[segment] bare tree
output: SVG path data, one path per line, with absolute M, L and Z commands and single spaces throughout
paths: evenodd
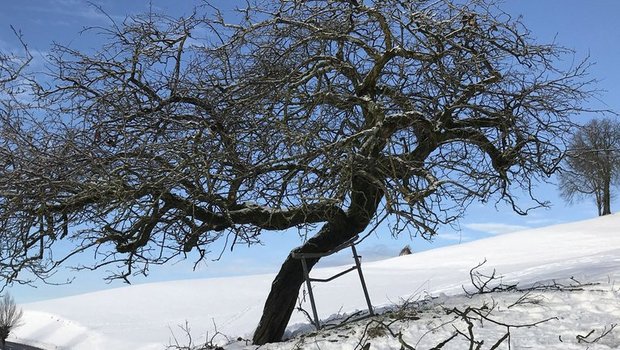
M 399 256 L 408 255 L 412 254 L 412 253 L 411 249 L 409 245 L 405 245 L 401 250 L 400 249 Z
M 1 349 L 6 349 L 6 340 L 13 329 L 21 325 L 21 321 L 23 314 L 22 308 L 18 308 L 12 296 L 7 293 L 0 300 L 0 341 Z
M 591 95 L 585 62 L 562 70 L 555 59 L 571 52 L 555 45 L 534 43 L 525 27 L 488 1 L 311 1 L 251 1 L 231 25 L 219 11 L 207 7 L 186 18 L 177 19 L 150 13 L 98 31 L 108 40 L 98 52 L 83 52 L 57 45 L 51 56 L 53 80 L 40 94 L 40 113 L 16 114 L 0 133 L 0 267 L 9 281 L 19 281 L 26 271 L 42 279 L 73 255 L 89 251 L 96 259 L 91 268 L 105 267 L 115 273 L 109 277 L 127 279 L 137 273 L 147 274 L 149 266 L 188 256 L 208 257 L 214 242 L 225 241 L 227 246 L 258 243 L 264 231 L 298 229 L 301 235 L 315 234 L 291 252 L 327 252 L 390 217 L 396 234 L 404 231 L 430 238 L 440 225 L 455 222 L 472 200 L 505 202 L 520 214 L 545 203 L 533 196 L 531 186 L 554 172 L 563 154 L 562 138 L 571 127 L 569 116 L 583 111 L 581 103 Z M 301 262 L 289 254 L 274 281 L 253 340 L 257 344 L 281 340 L 303 281 Z M 515 194 L 529 193 L 533 200 L 523 208 L 516 203 Z M 61 258 L 55 247 L 62 240 L 73 249 Z M 310 269 L 319 260 L 307 259 Z
M 612 187 L 620 182 L 620 122 L 610 119 L 595 119 L 577 130 L 570 143 L 568 152 L 565 159 L 566 169 L 559 174 L 561 195 L 570 202 L 579 199 L 594 197 L 599 216 L 611 214 Z
M 22 34 L 12 27 L 11 27 L 23 50 L 23 55 L 20 56 L 15 53 L 10 53 L 0 52 L 0 88 L 3 94 L 3 97 L 12 97 L 16 92 L 10 84 L 14 82 L 23 76 L 23 72 L 33 58 L 22 38 Z

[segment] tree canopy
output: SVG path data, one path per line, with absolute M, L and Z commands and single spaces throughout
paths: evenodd
M 597 206 L 599 216 L 611 214 L 612 187 L 620 182 L 620 122 L 612 119 L 593 119 L 578 130 L 571 138 L 565 162 L 565 170 L 559 175 L 561 195 L 570 202 L 588 197 L 593 197 Z
M 228 238 L 232 244 L 259 242 L 264 231 L 298 228 L 315 234 L 296 251 L 327 252 L 387 217 L 392 218 L 396 234 L 404 229 L 428 238 L 436 234 L 438 226 L 455 221 L 471 201 L 504 201 L 520 214 L 528 210 L 519 206 L 514 195 L 530 194 L 534 207 L 543 203 L 531 193 L 532 185 L 553 173 L 563 155 L 562 139 L 571 126 L 570 116 L 583 110 L 582 102 L 591 95 L 586 61 L 564 68 L 555 59 L 571 52 L 553 44 L 537 44 L 519 21 L 498 9 L 492 1 L 301 1 L 249 1 L 232 22 L 211 6 L 200 7 L 193 15 L 181 19 L 150 13 L 96 30 L 108 40 L 98 50 L 85 52 L 56 44 L 51 51 L 48 78 L 35 86 L 37 112 L 2 111 L 0 146 L 0 268 L 7 281 L 18 281 L 24 268 L 43 279 L 69 256 L 85 252 L 94 253 L 94 268 L 105 266 L 119 279 L 146 272 L 150 264 L 162 264 L 193 251 L 205 258 L 213 242 Z M 302 280 L 300 263 L 289 255 L 275 281 L 254 339 L 258 343 L 279 340 L 290 316 Z M 61 240 L 71 249 L 55 249 Z

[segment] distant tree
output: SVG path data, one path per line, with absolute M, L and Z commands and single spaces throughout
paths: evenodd
M 390 216 L 395 235 L 404 230 L 430 239 L 440 225 L 455 222 L 471 201 L 504 201 L 520 214 L 543 203 L 533 196 L 532 185 L 550 176 L 563 154 L 561 140 L 571 128 L 570 115 L 584 111 L 580 103 L 589 96 L 586 62 L 561 70 L 554 59 L 570 52 L 552 44 L 536 44 L 519 21 L 505 14 L 490 1 L 475 0 L 454 2 L 445 0 L 309 1 L 250 1 L 233 25 L 226 22 L 223 14 L 202 15 L 210 7 L 200 7 L 194 15 L 179 19 L 150 13 L 101 30 L 107 42 L 95 53 L 55 45 L 49 58 L 51 80 L 36 86 L 39 110 L 4 115 L 0 135 L 0 270 L 10 283 L 33 275 L 43 279 L 74 255 L 90 251 L 96 262 L 83 268 L 105 268 L 114 274 L 109 277 L 126 279 L 178 257 L 207 257 L 215 242 L 229 245 L 258 243 L 265 231 L 294 229 L 315 234 L 292 252 L 328 252 Z M 253 340 L 257 344 L 281 340 L 303 282 L 302 265 L 291 253 L 284 262 L 273 283 Z M 525 192 L 533 198 L 528 207 L 520 207 L 514 199 Z M 318 259 L 307 259 L 310 269 Z
M 23 316 L 23 312 L 21 308 L 18 308 L 14 300 L 11 295 L 7 293 L 0 300 L 0 341 L 1 349 L 6 349 L 6 340 L 10 334 L 13 329 L 21 325 L 20 322 Z
M 399 253 L 399 256 L 408 255 L 412 254 L 412 253 L 411 249 L 409 245 L 405 245 L 407 246 L 403 247 Z
M 566 169 L 559 174 L 561 195 L 570 202 L 589 197 L 595 199 L 599 216 L 611 214 L 612 187 L 620 182 L 620 124 L 617 120 L 605 119 L 600 120 L 594 119 L 578 130 L 571 140 L 565 160 Z

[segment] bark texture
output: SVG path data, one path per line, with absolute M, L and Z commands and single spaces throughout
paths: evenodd
M 336 218 L 331 222 L 324 225 L 318 233 L 301 246 L 290 252 L 273 282 L 271 290 L 265 303 L 261 319 L 253 337 L 253 343 L 257 345 L 280 341 L 285 331 L 293 311 L 302 285 L 304 281 L 301 260 L 293 258 L 293 253 L 327 253 L 353 238 L 367 227 L 375 213 L 383 194 L 381 190 L 362 177 L 358 177 L 354 180 L 353 187 L 352 204 L 347 213 Z M 319 258 L 306 259 L 307 266 L 309 270 L 318 262 Z

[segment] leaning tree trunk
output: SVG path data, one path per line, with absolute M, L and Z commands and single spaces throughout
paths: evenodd
M 375 213 L 383 192 L 373 184 L 358 177 L 354 182 L 350 207 L 346 214 L 324 225 L 319 232 L 300 247 L 293 250 L 288 256 L 274 280 L 263 310 L 263 314 L 253 337 L 253 344 L 258 345 L 281 341 L 297 301 L 300 289 L 304 281 L 302 264 L 300 260 L 292 257 L 292 253 L 324 253 L 330 251 L 354 237 L 367 227 Z M 319 258 L 305 259 L 309 270 L 318 262 Z
M 253 337 L 254 344 L 260 345 L 271 342 L 276 342 L 281 340 L 297 301 L 299 291 L 304 281 L 301 260 L 292 257 L 292 253 L 323 253 L 331 250 L 355 236 L 357 232 L 338 232 L 331 224 L 326 224 L 317 235 L 313 237 L 300 247 L 296 248 L 289 254 L 272 284 L 271 291 L 266 301 L 261 319 Z M 305 260 L 309 270 L 319 261 L 319 257 Z

